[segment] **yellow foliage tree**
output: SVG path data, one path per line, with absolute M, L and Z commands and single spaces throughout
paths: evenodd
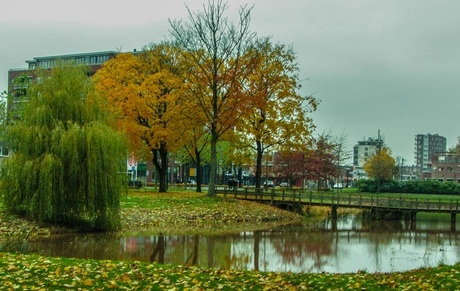
M 239 134 L 238 142 L 240 147 L 249 147 L 256 151 L 257 155 L 256 162 L 256 188 L 260 188 L 262 163 L 263 154 L 270 148 L 278 149 L 301 150 L 305 148 L 309 142 L 313 127 L 312 120 L 306 115 L 310 112 L 316 110 L 317 100 L 311 96 L 303 97 L 296 92 L 300 87 L 298 81 L 296 59 L 292 48 L 281 44 L 272 44 L 268 37 L 257 41 L 253 49 L 249 50 L 244 59 L 251 64 L 252 69 L 246 81 L 241 84 L 244 95 L 251 102 L 236 129 Z
M 386 148 L 383 149 L 379 150 L 378 149 L 377 153 L 367 160 L 363 167 L 368 176 L 374 179 L 377 183 L 377 192 L 380 192 L 380 186 L 383 181 L 390 180 L 397 172 L 396 164 L 395 159 L 391 156 L 391 152 Z
M 94 77 L 97 90 L 106 96 L 109 110 L 116 116 L 118 128 L 126 133 L 130 141 L 131 150 L 141 157 L 150 156 L 158 174 L 159 184 L 159 192 L 166 192 L 167 186 L 168 153 L 178 150 L 185 141 L 182 135 L 186 128 L 187 123 L 183 111 L 188 110 L 187 99 L 184 94 L 184 83 L 177 76 L 177 72 L 181 67 L 176 56 L 177 52 L 174 47 L 166 43 L 153 45 L 136 54 L 128 53 L 119 55 L 115 58 L 106 62 Z

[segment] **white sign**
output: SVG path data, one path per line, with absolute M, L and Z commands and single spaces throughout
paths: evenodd
M 127 170 L 129 170 L 136 171 L 137 169 L 137 161 L 133 155 L 132 155 L 128 157 L 127 162 Z

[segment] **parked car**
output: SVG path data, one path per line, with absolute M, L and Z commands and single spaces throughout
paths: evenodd
M 281 187 L 287 187 L 285 188 L 289 187 L 289 184 L 286 182 L 282 182 L 278 185 Z
M 337 183 L 333 185 L 332 188 L 335 189 L 342 189 L 343 188 L 343 184 L 341 183 Z
M 267 181 L 264 183 L 264 187 L 268 188 L 269 187 L 275 187 L 275 185 L 273 181 L 267 180 L 269 181 Z
M 196 185 L 196 181 L 192 179 L 189 179 L 187 182 L 188 185 Z

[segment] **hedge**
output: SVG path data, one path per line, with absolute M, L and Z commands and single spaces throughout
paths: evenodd
M 442 182 L 434 180 L 420 181 L 407 181 L 401 182 L 393 180 L 391 181 L 386 181 L 381 183 L 380 188 L 380 192 L 393 193 L 402 193 L 425 194 L 460 194 L 460 183 L 450 182 Z M 356 184 L 361 192 L 377 193 L 377 182 L 373 180 L 359 180 Z

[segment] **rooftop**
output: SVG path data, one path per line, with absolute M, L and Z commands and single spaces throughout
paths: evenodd
M 72 59 L 80 57 L 93 56 L 110 55 L 120 53 L 117 51 L 100 51 L 102 52 L 97 52 L 79 53 L 73 54 L 59 55 L 49 56 L 39 57 L 35 57 L 31 60 L 26 61 L 26 63 L 28 63 L 45 60 L 64 59 Z

